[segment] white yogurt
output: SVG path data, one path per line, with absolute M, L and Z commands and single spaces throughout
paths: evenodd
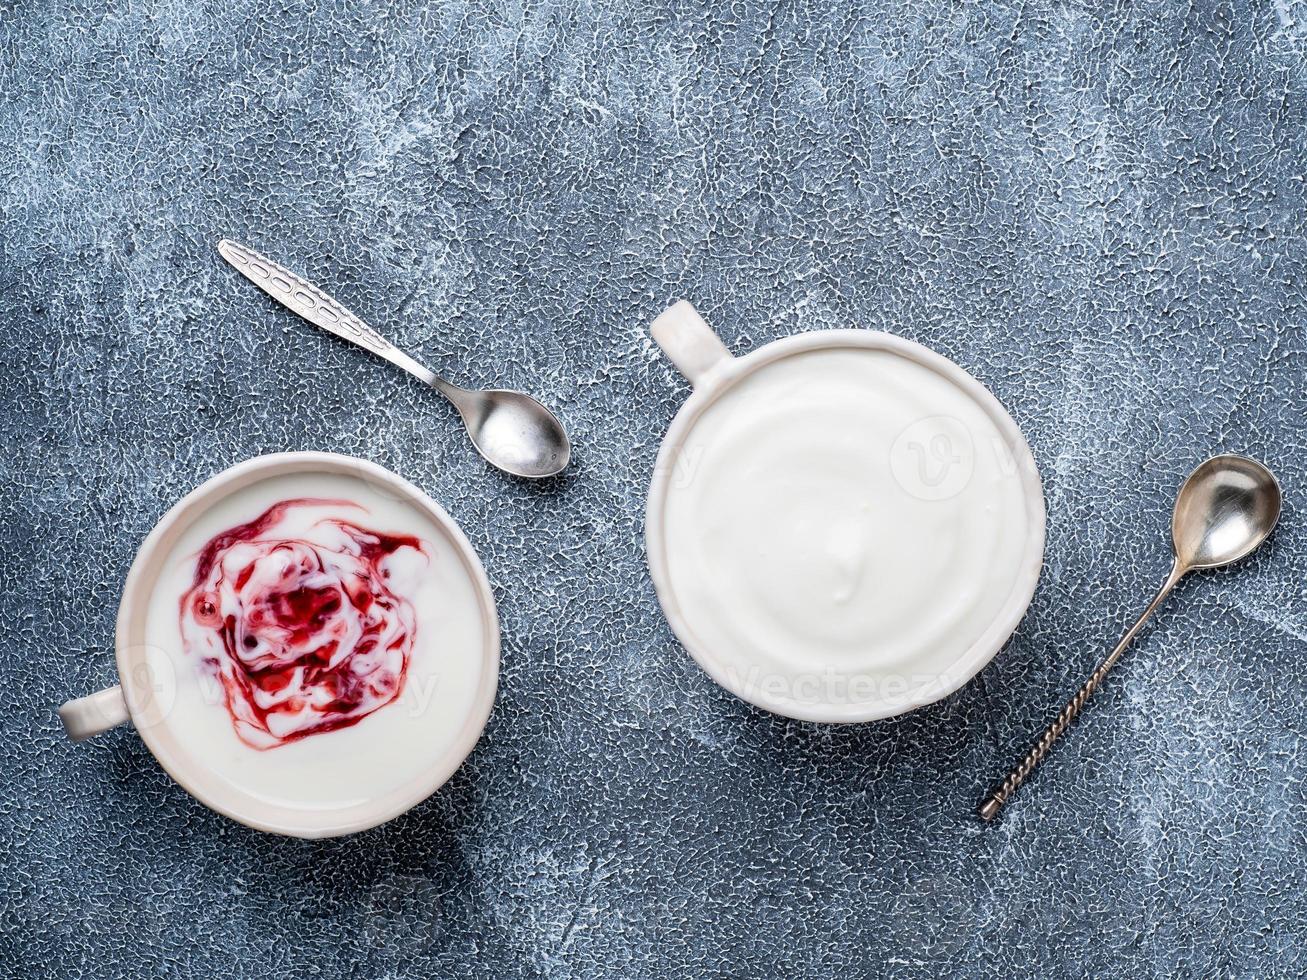
M 892 351 L 850 346 L 800 351 L 763 365 L 736 383 L 702 412 L 672 455 L 662 512 L 662 541 L 675 616 L 693 647 L 710 652 L 725 685 L 750 700 L 791 707 L 801 718 L 814 705 L 853 706 L 870 702 L 923 703 L 953 689 L 970 675 L 958 666 L 976 644 L 1002 642 L 995 625 L 1028 567 L 1033 515 L 1011 451 L 988 411 L 971 393 L 932 368 Z
M 186 754 L 231 786 L 275 805 L 307 810 L 338 809 L 375 799 L 411 783 L 422 780 L 467 724 L 483 676 L 488 641 L 474 581 L 446 533 L 416 506 L 369 481 L 330 472 L 271 477 L 236 491 L 208 510 L 186 529 L 163 563 L 150 599 L 145 629 L 148 664 L 164 686 L 175 680 L 175 691 L 163 691 L 160 698 L 166 709 L 162 724 Z M 342 499 L 361 506 L 296 508 L 278 533 L 296 533 L 312 541 L 315 520 L 338 518 L 378 532 L 421 539 L 424 555 L 405 547 L 387 567 L 387 582 L 404 605 L 405 624 L 413 633 L 405 681 L 400 693 L 351 725 L 268 747 L 239 738 L 218 673 L 203 661 L 210 650 L 192 637 L 184 643 L 179 603 L 193 587 L 198 554 L 214 536 L 251 521 L 279 502 L 297 498 Z M 352 620 L 341 633 L 357 632 Z M 334 539 L 318 533 L 318 544 Z

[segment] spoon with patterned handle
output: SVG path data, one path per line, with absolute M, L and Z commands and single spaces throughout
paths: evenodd
M 1220 568 L 1246 557 L 1266 540 L 1279 518 L 1282 500 L 1280 488 L 1273 474 L 1261 463 L 1238 455 L 1218 455 L 1203 462 L 1192 472 L 1178 492 L 1172 519 L 1173 566 L 1156 596 L 1110 654 L 1070 700 L 1010 775 L 983 800 L 978 812 L 985 821 L 992 821 L 1013 793 L 1023 783 L 1073 721 L 1147 621 L 1182 577 L 1192 570 Z
M 523 393 L 505 390 L 470 391 L 443 380 L 402 351 L 327 293 L 257 252 L 225 238 L 218 243 L 218 251 L 227 262 L 269 296 L 318 327 L 374 353 L 439 391 L 457 410 L 477 451 L 491 464 L 511 474 L 529 478 L 544 478 L 558 473 L 569 464 L 571 446 L 565 431 L 558 419 L 537 400 Z

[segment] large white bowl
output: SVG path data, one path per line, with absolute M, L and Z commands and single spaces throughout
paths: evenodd
M 661 605 L 671 627 L 688 652 L 717 683 L 745 701 L 780 715 L 816 722 L 863 722 L 893 716 L 939 699 L 955 691 L 991 661 L 1015 629 L 1031 602 L 1042 565 L 1046 518 L 1040 477 L 1028 444 L 1010 415 L 982 384 L 950 360 L 912 341 L 880 332 L 859 330 L 818 331 L 783 338 L 736 359 L 688 303 L 681 301 L 659 316 L 650 328 L 654 338 L 695 388 L 675 417 L 660 448 L 649 493 L 646 514 L 646 550 L 651 576 Z M 1028 532 L 1022 557 L 1003 608 L 980 638 L 956 660 L 946 674 L 925 685 L 896 692 L 883 691 L 867 700 L 799 699 L 782 690 L 754 682 L 697 636 L 694 624 L 685 613 L 669 570 L 665 509 L 669 489 L 691 431 L 708 407 L 727 397 L 741 380 L 766 365 L 803 352 L 849 347 L 892 352 L 935 371 L 973 398 L 994 424 L 1011 456 L 1028 516 Z
M 162 767 L 186 790 L 212 809 L 258 830 L 304 838 L 331 837 L 360 831 L 387 821 L 427 798 L 453 774 L 478 741 L 490 714 L 498 684 L 500 632 L 495 604 L 486 574 L 474 550 L 453 519 L 441 507 L 408 482 L 380 466 L 348 456 L 318 452 L 264 455 L 237 465 L 208 480 L 169 510 L 145 539 L 126 580 L 117 618 L 116 655 L 120 684 L 64 705 L 59 710 L 68 734 L 77 741 L 130 719 Z M 164 563 L 181 535 L 209 508 L 236 491 L 272 477 L 307 473 L 335 473 L 364 481 L 373 489 L 405 502 L 429 518 L 458 557 L 475 594 L 484 635 L 480 681 L 455 740 L 432 753 L 424 777 L 383 795 L 339 808 L 295 808 L 270 801 L 225 782 L 203 764 L 203 751 L 180 743 L 175 731 L 163 722 L 170 707 L 169 686 L 149 663 L 145 632 L 148 606 Z

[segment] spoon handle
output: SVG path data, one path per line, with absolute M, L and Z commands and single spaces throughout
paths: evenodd
M 438 379 L 434 374 L 388 341 L 359 317 L 324 291 L 254 250 L 224 238 L 218 245 L 218 251 L 227 262 L 269 296 L 318 327 L 374 353 L 429 384 L 434 385 Z
M 1112 651 L 1062 709 L 1056 718 L 1045 730 L 1026 755 L 1001 784 L 992 791 L 979 807 L 979 814 L 985 821 L 992 821 L 1010 797 L 1048 753 L 1053 745 L 1075 719 L 1147 621 L 1187 570 L 1175 560 L 1166 579 L 1154 598 Z

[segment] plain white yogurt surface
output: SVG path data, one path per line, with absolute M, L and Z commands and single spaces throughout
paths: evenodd
M 148 661 L 158 687 L 175 686 L 175 691 L 162 691 L 163 725 L 184 753 L 232 787 L 274 804 L 305 810 L 337 809 L 370 801 L 414 782 L 421 782 L 455 742 L 470 715 L 485 666 L 487 641 L 474 581 L 445 532 L 413 504 L 372 481 L 333 473 L 307 473 L 272 477 L 234 492 L 203 514 L 185 531 L 166 558 L 149 602 L 145 631 Z M 325 516 L 342 518 L 376 531 L 418 536 L 427 546 L 429 562 L 412 553 L 400 555 L 391 587 L 411 601 L 417 616 L 414 645 L 402 695 L 353 725 L 261 751 L 237 738 L 217 677 L 183 648 L 178 603 L 192 584 L 198 552 L 214 535 L 252 520 L 278 501 L 303 497 L 347 499 L 365 509 L 329 507 L 295 511 L 294 522 Z
M 709 653 L 727 687 L 751 700 L 790 706 L 853 706 L 873 702 L 924 703 L 960 684 L 959 663 L 978 642 L 1002 643 L 995 626 L 1028 564 L 1033 516 L 1014 454 L 985 408 L 972 394 L 931 368 L 895 352 L 850 346 L 797 352 L 764 365 L 739 381 L 701 413 L 669 461 L 662 531 L 670 598 L 695 648 Z

